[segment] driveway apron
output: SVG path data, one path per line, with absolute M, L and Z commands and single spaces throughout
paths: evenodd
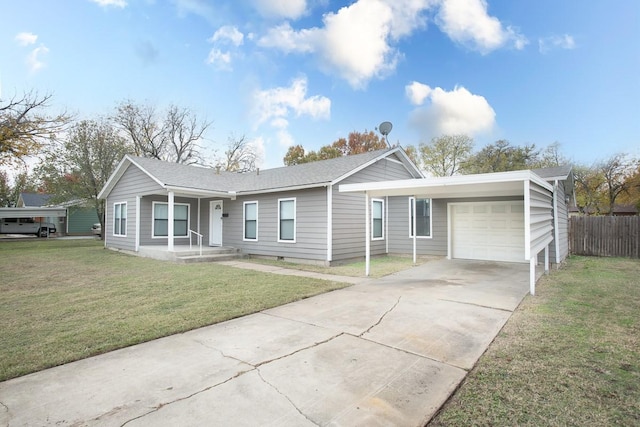
M 215 325 L 141 344 L 0 383 L 0 426 L 171 426 L 175 425 L 294 426 L 420 426 L 428 422 L 478 360 L 528 291 L 528 265 L 441 259 L 381 279 L 364 281 L 360 284 Z

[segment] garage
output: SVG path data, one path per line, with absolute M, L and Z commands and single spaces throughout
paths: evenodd
M 452 203 L 448 205 L 451 242 L 451 257 L 459 259 L 490 260 L 512 262 L 526 262 L 524 247 L 524 201 L 497 201 L 495 202 L 482 202 Z

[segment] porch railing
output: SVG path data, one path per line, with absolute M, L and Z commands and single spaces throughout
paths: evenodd
M 201 257 L 202 255 L 202 241 L 203 235 L 192 230 L 189 230 L 189 240 L 190 250 L 192 250 L 192 236 L 193 234 L 197 236 L 198 243 L 199 247 L 199 253 Z

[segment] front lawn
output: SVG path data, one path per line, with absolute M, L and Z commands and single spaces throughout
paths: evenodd
M 0 324 L 3 328 L 0 343 L 0 381 L 105 352 L 245 315 L 346 286 L 342 283 L 242 270 L 213 263 L 202 263 L 183 265 L 125 255 L 104 249 L 100 240 L 42 240 L 0 241 Z
M 429 426 L 513 425 L 524 426 L 607 426 L 611 425 L 640 426 L 640 261 L 627 259 L 572 257 L 563 269 L 540 280 L 535 297 L 527 296 L 459 389 Z

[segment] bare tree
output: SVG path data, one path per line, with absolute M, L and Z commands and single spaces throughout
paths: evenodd
M 237 138 L 232 136 L 228 138 L 228 144 L 224 154 L 224 158 L 217 163 L 217 166 L 226 171 L 235 172 L 246 172 L 256 170 L 256 162 L 258 159 L 258 154 L 255 146 L 250 143 L 244 136 Z
M 64 129 L 70 118 L 65 112 L 52 116 L 46 115 L 44 111 L 49 105 L 52 95 L 48 94 L 41 96 L 35 91 L 25 92 L 21 97 L 14 96 L 7 101 L 0 100 L 0 165 L 8 164 L 21 160 L 28 156 L 36 154 L 48 141 Z
M 137 104 L 132 101 L 128 100 L 121 103 L 117 108 L 113 120 L 126 135 L 132 144 L 134 153 L 139 156 L 154 158 L 161 160 L 187 164 L 202 163 L 203 159 L 200 150 L 200 142 L 212 122 L 199 120 L 195 114 L 187 108 L 171 105 L 162 116 L 153 106 Z
M 634 171 L 635 161 L 629 158 L 624 154 L 617 154 L 600 163 L 596 166 L 596 170 L 602 175 L 604 182 L 604 190 L 608 203 L 609 215 L 612 215 L 616 200 L 621 193 L 628 190 L 628 179 Z

